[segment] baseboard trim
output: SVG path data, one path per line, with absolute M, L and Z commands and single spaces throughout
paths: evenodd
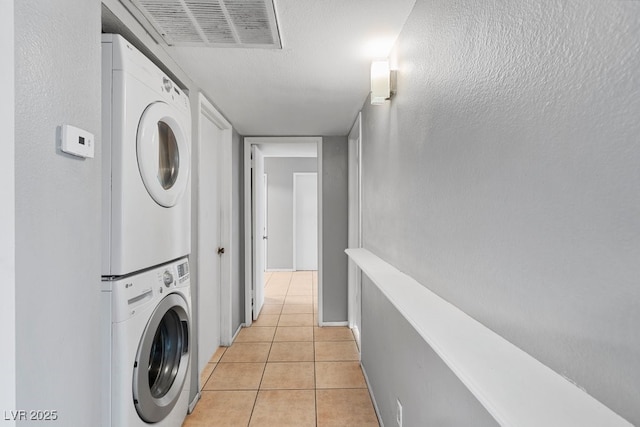
M 233 343 L 238 335 L 242 329 L 247 324 L 243 323 L 241 324 L 240 324 L 238 328 L 235 332 L 232 337 L 231 343 L 229 343 L 229 346 Z
M 194 397 L 192 401 L 189 403 L 188 408 L 188 414 L 190 414 L 192 413 L 201 397 L 201 393 L 199 391 Z
M 344 322 L 320 322 L 320 326 L 323 327 L 329 327 L 344 326 L 348 326 L 348 322 L 346 321 L 342 321 Z
M 378 406 L 374 395 L 372 389 L 368 376 L 364 367 L 360 361 L 360 364 L 365 380 L 370 397 L 379 423 L 381 427 L 384 427 L 384 423 L 381 416 L 380 411 Z

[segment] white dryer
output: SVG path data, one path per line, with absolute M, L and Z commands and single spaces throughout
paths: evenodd
M 113 34 L 102 34 L 102 84 L 103 228 L 103 253 L 102 276 L 120 276 L 167 262 L 186 255 L 190 252 L 190 181 L 191 117 L 188 96 L 178 87 L 154 64 L 121 36 Z
M 190 384 L 191 297 L 188 260 L 184 258 L 140 273 L 111 280 L 105 278 L 102 283 L 102 305 L 103 317 L 110 320 L 104 323 L 103 340 L 105 360 L 103 370 L 104 397 L 103 402 L 103 427 L 180 427 L 187 416 Z

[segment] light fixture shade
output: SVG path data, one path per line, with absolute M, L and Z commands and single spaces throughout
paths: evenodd
M 371 65 L 371 105 L 379 105 L 384 103 L 391 96 L 390 71 L 389 62 L 385 60 L 378 61 L 373 61 Z

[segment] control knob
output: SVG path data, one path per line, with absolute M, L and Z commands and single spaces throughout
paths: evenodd
M 163 86 L 166 91 L 166 92 L 170 92 L 171 88 L 172 90 L 172 86 L 173 86 L 171 81 L 165 77 L 163 77 Z
M 174 281 L 173 275 L 169 271 L 165 271 L 163 275 L 163 282 L 166 287 L 169 287 Z

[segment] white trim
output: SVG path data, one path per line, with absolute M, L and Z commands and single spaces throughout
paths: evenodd
M 323 262 L 323 196 L 322 192 L 323 186 L 323 139 L 319 137 L 318 146 L 318 163 L 317 167 L 318 177 L 318 251 L 317 296 L 318 311 L 317 312 L 318 325 L 323 325 L 323 273 L 324 269 Z
M 232 285 L 231 281 L 232 273 L 233 242 L 232 237 L 232 199 L 233 195 L 232 178 L 232 126 L 203 94 L 199 92 L 198 101 L 198 154 L 200 150 L 202 123 L 200 119 L 203 115 L 213 122 L 221 131 L 221 143 L 219 148 L 218 175 L 218 196 L 220 204 L 219 220 L 220 224 L 219 239 L 219 246 L 225 248 L 225 253 L 220 258 L 220 335 L 221 345 L 230 345 L 232 341 Z M 201 260 L 204 254 L 198 253 L 198 269 L 201 264 Z M 198 173 L 202 170 L 203 165 L 198 164 Z M 200 229 L 199 218 L 198 219 L 198 230 Z M 198 181 L 198 192 L 200 186 Z
M 337 322 L 323 322 L 319 325 L 322 327 L 340 327 L 347 326 L 348 328 L 348 322 L 346 321 L 339 321 Z
M 263 236 L 263 244 L 264 260 L 265 272 L 267 272 L 268 260 L 268 237 L 269 233 L 268 224 L 269 217 L 268 208 L 268 174 L 263 172 L 264 192 L 264 224 L 263 224 L 266 238 L 265 240 Z
M 365 249 L 347 249 L 346 252 L 420 335 L 495 419 L 500 425 L 524 427 L 553 426 L 575 427 L 604 426 L 632 426 L 627 421 L 565 378 L 437 295 L 415 280 Z
M 265 293 L 264 270 L 266 266 L 263 241 L 264 222 L 264 205 L 258 204 L 258 199 L 265 196 L 263 195 L 264 188 L 261 184 L 264 171 L 264 158 L 261 146 L 257 146 L 251 145 L 252 164 L 251 179 L 251 210 L 252 214 L 251 219 L 252 241 L 254 243 L 252 249 L 252 275 L 251 279 L 252 287 L 252 317 L 254 321 L 259 317 L 265 298 Z
M 14 44 L 14 1 L 3 2 L 2 16 L 0 20 L 0 54 L 3 60 L 0 66 L 2 78 L 0 82 L 0 89 L 3 95 L 0 104 L 0 127 L 8 138 L 8 143 L 4 145 L 3 154 L 0 159 L 0 179 L 3 184 L 1 191 L 3 203 L 0 207 L 0 272 L 3 279 L 3 294 L 0 303 L 0 336 L 3 344 L 0 353 L 0 407 L 10 410 L 17 409 L 16 400 L 16 311 L 15 291 L 16 289 L 15 264 L 15 119 L 14 59 L 15 55 Z M 16 426 L 15 420 L 4 421 L 7 426 Z
M 364 366 L 363 366 L 361 362 L 360 364 L 367 387 L 377 418 L 380 425 L 380 427 L 384 427 L 383 419 L 382 419 L 380 410 L 375 398 L 369 379 Z
M 358 248 L 362 247 L 362 182 L 361 175 L 362 161 L 361 157 L 362 135 L 361 112 L 359 112 L 348 136 L 348 179 L 349 183 L 348 206 L 348 247 L 353 248 Z M 348 317 L 349 327 L 357 331 L 354 333 L 359 352 L 361 347 L 360 338 L 359 321 L 358 317 L 361 317 L 361 308 L 358 304 L 358 294 L 361 289 L 361 274 L 360 270 L 350 258 L 348 261 Z M 351 182 L 355 177 L 355 181 L 356 188 L 354 189 Z M 357 175 L 353 177 L 353 169 L 357 169 Z M 354 229 L 356 229 L 354 237 Z
M 201 393 L 199 390 L 191 401 L 188 406 L 188 414 L 191 414 L 194 410 L 201 397 Z
M 237 329 L 234 333 L 232 338 L 232 342 L 236 342 L 235 341 L 237 337 L 241 331 L 245 326 L 245 325 L 243 322 Z M 229 345 L 231 345 L 230 343 Z
M 319 238 L 321 236 L 321 206 L 322 196 L 321 187 L 322 176 L 321 172 L 322 148 L 322 137 L 245 137 L 243 146 L 244 148 L 244 192 L 245 260 L 245 324 L 248 328 L 253 323 L 252 314 L 252 306 L 251 302 L 252 294 L 252 287 L 253 263 L 251 227 L 252 222 L 251 211 L 251 146 L 256 145 L 274 143 L 316 143 L 318 148 L 318 210 L 319 208 L 318 224 Z M 321 283 L 321 239 L 318 239 L 318 252 L 319 256 L 318 269 L 318 290 L 320 295 Z M 321 302 L 321 297 L 319 294 L 318 299 L 319 306 Z
M 245 137 L 243 146 L 244 152 L 244 160 L 243 164 L 244 168 L 244 239 L 245 257 L 244 255 L 245 265 L 245 281 L 244 285 L 245 289 L 245 324 L 247 327 L 252 325 L 252 266 L 253 262 L 252 249 L 252 229 L 251 200 L 251 142 Z
M 354 327 L 350 327 L 354 336 L 357 346 L 360 357 L 361 357 L 361 334 L 360 330 L 357 325 L 352 326 Z
M 292 186 L 292 240 L 292 270 L 297 272 L 297 249 L 296 240 L 297 236 L 296 229 L 297 224 L 296 215 L 296 189 L 297 191 L 296 173 L 293 173 L 292 178 L 293 181 Z
M 266 269 L 265 272 L 291 272 L 296 271 L 293 269 Z

